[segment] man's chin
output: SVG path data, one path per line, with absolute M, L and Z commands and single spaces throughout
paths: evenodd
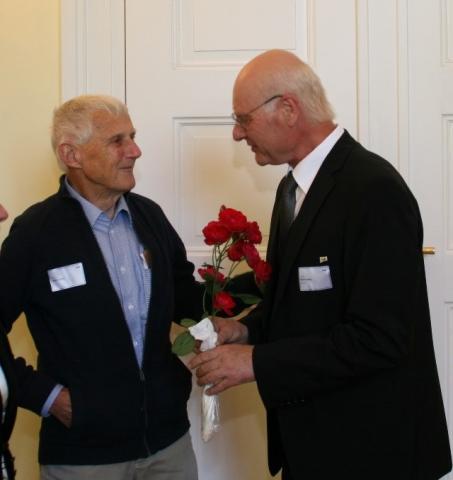
M 255 152 L 255 160 L 258 165 L 263 166 L 267 165 L 270 163 L 270 159 L 267 157 L 263 155 L 258 152 Z
M 121 193 L 126 193 L 130 191 L 134 188 L 136 183 L 135 180 L 131 180 L 127 181 L 124 181 L 116 185 L 116 190 Z
M 125 189 L 123 190 L 128 191 L 135 187 L 136 183 L 134 174 L 130 172 L 129 172 L 122 177 L 123 178 L 119 178 L 121 185 Z

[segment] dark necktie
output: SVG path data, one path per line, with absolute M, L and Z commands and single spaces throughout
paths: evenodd
M 295 195 L 297 184 L 293 176 L 292 171 L 290 171 L 283 180 L 280 204 L 279 238 L 280 248 L 285 244 L 290 227 L 294 219 L 294 216 L 296 200 Z

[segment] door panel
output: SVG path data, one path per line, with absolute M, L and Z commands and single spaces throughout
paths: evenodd
M 410 82 L 409 99 L 410 109 L 411 185 L 420 205 L 425 229 L 425 245 L 435 247 L 436 254 L 424 257 L 427 271 L 432 326 L 439 372 L 450 431 L 450 441 L 452 445 L 453 400 L 452 394 L 453 310 L 453 87 L 453 1 L 428 2 L 423 0 L 409 1 L 409 68 Z M 445 478 L 453 478 L 451 474 Z

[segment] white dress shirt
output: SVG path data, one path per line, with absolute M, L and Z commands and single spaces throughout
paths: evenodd
M 293 171 L 293 175 L 298 185 L 296 193 L 295 217 L 300 210 L 303 201 L 323 162 L 332 149 L 344 132 L 344 128 L 337 126 L 319 145 L 297 164 Z

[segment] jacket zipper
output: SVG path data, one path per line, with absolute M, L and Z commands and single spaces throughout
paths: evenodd
M 146 432 L 148 427 L 148 417 L 146 397 L 146 386 L 145 384 L 146 380 L 145 375 L 142 369 L 141 368 L 139 369 L 140 375 L 140 379 L 142 384 L 143 390 L 143 405 L 144 421 L 144 425 L 143 442 L 147 453 L 147 457 L 151 455 L 151 453 L 146 436 Z

